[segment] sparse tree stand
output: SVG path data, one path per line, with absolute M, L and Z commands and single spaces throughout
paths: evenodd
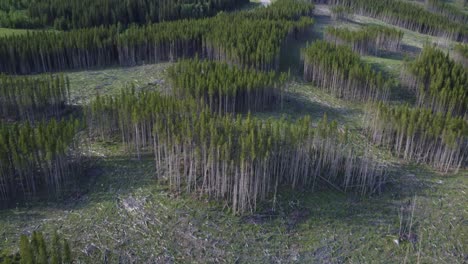
M 97 135 L 112 136 L 119 132 L 125 144 L 136 148 L 137 154 L 144 149 L 152 148 L 155 156 L 155 163 L 159 174 L 167 177 L 170 186 L 179 191 L 195 192 L 226 201 L 235 214 L 255 211 L 258 202 L 276 194 L 278 186 L 288 186 L 293 189 L 300 188 L 318 189 L 326 186 L 342 191 L 355 190 L 362 194 L 378 192 L 385 179 L 385 171 L 382 165 L 366 157 L 357 156 L 348 142 L 346 130 L 342 133 L 335 122 L 328 122 L 326 118 L 319 122 L 318 128 L 313 128 L 309 117 L 292 123 L 284 119 L 264 121 L 256 118 L 227 115 L 223 116 L 214 113 L 193 99 L 182 99 L 162 96 L 157 93 L 136 93 L 123 91 L 119 97 L 101 97 L 91 104 L 88 115 L 90 132 Z M 105 118 L 108 122 L 100 122 Z
M 354 53 L 349 47 L 332 44 L 324 41 L 317 41 L 304 49 L 305 58 L 304 65 L 304 79 L 333 94 L 338 97 L 348 100 L 363 101 L 387 100 L 390 88 L 393 85 L 391 81 L 384 78 L 380 72 L 375 72 L 370 65 L 364 63 L 358 54 Z
M 412 108 L 406 105 L 394 107 L 379 103 L 375 114 L 371 114 L 366 120 L 369 120 L 369 128 L 373 141 L 380 145 L 389 147 L 392 151 L 400 156 L 405 160 L 428 164 L 441 172 L 458 171 L 459 168 L 468 166 L 468 123 L 462 117 L 454 117 L 440 113 L 434 114 L 431 110 L 422 108 Z

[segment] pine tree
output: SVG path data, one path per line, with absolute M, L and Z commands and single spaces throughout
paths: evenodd
M 33 251 L 30 244 L 29 238 L 25 235 L 21 235 L 20 240 L 20 251 L 21 259 L 20 263 L 23 264 L 33 264 L 34 262 L 34 258 Z

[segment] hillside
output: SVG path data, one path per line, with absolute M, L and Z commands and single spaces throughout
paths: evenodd
M 191 6 L 188 1 L 179 1 L 189 11 L 156 21 L 140 21 L 127 27 L 110 20 L 107 27 L 88 28 L 90 20 L 62 17 L 64 28 L 49 19 L 29 31 L 0 25 L 0 103 L 0 122 L 0 263 L 17 263 L 26 259 L 25 242 L 35 231 L 43 233 L 46 241 L 56 240 L 54 233 L 69 244 L 73 263 L 466 263 L 468 255 L 468 203 L 466 196 L 468 189 L 468 69 L 452 59 L 459 45 L 467 45 L 461 28 L 458 36 L 415 29 L 405 23 L 358 10 L 346 1 L 310 1 L 292 0 L 262 1 L 218 1 L 198 7 Z M 52 263 L 56 245 L 52 242 L 45 261 Z M 417 1 L 404 1 L 412 5 L 425 6 Z M 183 10 L 172 6 L 163 10 Z

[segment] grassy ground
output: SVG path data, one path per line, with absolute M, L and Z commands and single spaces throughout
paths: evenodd
M 82 263 L 100 262 L 106 258 L 115 263 L 119 260 L 138 263 L 169 262 L 189 262 L 204 263 L 208 262 L 269 263 L 277 262 L 330 263 L 400 263 L 406 258 L 408 263 L 416 263 L 419 257 L 420 263 L 462 263 L 466 249 L 466 219 L 468 215 L 465 195 L 468 190 L 468 175 L 440 176 L 419 166 L 406 165 L 395 170 L 395 181 L 389 184 L 383 195 L 374 197 L 361 197 L 324 190 L 316 192 L 291 192 L 286 189 L 281 191 L 278 198 L 279 203 L 274 208 L 269 200 L 256 214 L 245 217 L 233 217 L 217 203 L 169 192 L 162 184 L 155 184 L 157 173 L 150 158 L 144 158 L 140 161 L 129 158 L 118 143 L 94 144 L 92 150 L 98 160 L 96 167 L 87 172 L 88 182 L 80 198 L 63 203 L 36 205 L 30 208 L 21 208 L 0 212 L 0 248 L 9 248 L 18 242 L 18 233 L 27 233 L 37 229 L 51 234 L 56 229 L 73 244 L 74 254 Z M 410 235 L 411 239 L 397 245 L 393 240 Z
M 121 89 L 133 86 L 137 88 L 144 88 L 149 86 L 164 87 L 168 85 L 164 77 L 165 71 L 172 63 L 159 63 L 161 64 L 156 64 L 124 68 L 114 68 L 101 70 L 81 71 L 66 73 L 70 80 L 70 84 L 73 88 L 71 91 L 71 95 L 73 103 L 82 105 L 99 94 L 103 95 L 108 94 L 113 95 L 118 94 Z
M 384 150 L 371 146 L 372 154 L 388 163 L 390 173 L 388 185 L 381 195 L 366 197 L 326 190 L 292 192 L 286 188 L 280 191 L 276 204 L 267 200 L 255 214 L 242 217 L 232 216 L 222 204 L 204 198 L 168 191 L 149 154 L 138 161 L 120 144 L 113 142 L 99 142 L 89 145 L 89 152 L 94 163 L 83 177 L 81 191 L 64 202 L 42 203 L 0 211 L 0 250 L 16 250 L 20 234 L 39 230 L 51 234 L 56 230 L 71 242 L 74 255 L 80 263 L 136 263 L 212 263 L 216 262 L 239 263 L 456 263 L 466 263 L 468 248 L 468 171 L 463 171 L 455 175 L 440 175 L 423 166 L 405 163 Z M 365 120 L 365 105 L 340 100 L 300 80 L 300 68 L 293 68 L 295 81 L 291 82 L 283 108 L 256 114 L 267 117 L 286 115 L 293 119 L 308 114 L 316 120 L 327 114 L 329 118 L 351 128 L 357 145 L 368 146 L 369 142 L 361 133 Z M 148 87 L 166 90 L 168 86 L 164 71 L 171 64 L 157 64 L 136 67 L 77 72 L 68 73 L 72 86 L 72 96 L 75 103 L 82 104 L 97 94 L 114 94 L 130 83 L 142 89 Z M 283 53 L 284 67 L 300 61 L 300 48 L 307 42 L 321 37 L 324 28 L 334 22 L 325 15 L 318 15 L 314 29 L 302 39 L 288 44 L 290 53 Z M 363 59 L 396 78 L 402 65 L 402 56 L 390 56 L 380 57 L 368 56 Z M 415 47 L 419 47 L 424 36 L 417 35 Z M 407 45 L 411 45 L 411 38 L 405 37 Z M 361 25 L 349 22 L 357 27 Z

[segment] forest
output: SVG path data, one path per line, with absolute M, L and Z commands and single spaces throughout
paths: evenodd
M 457 170 L 461 167 L 467 166 L 468 158 L 468 124 L 463 118 L 439 113 L 433 113 L 430 109 L 420 108 L 413 108 L 406 105 L 393 107 L 380 103 L 377 107 L 377 111 L 374 118 L 369 123 L 369 129 L 373 139 L 377 144 L 387 146 L 400 155 L 405 159 L 414 160 L 418 162 L 426 163 L 441 171 L 446 172 L 450 170 Z
M 1 27 L 15 28 L 37 28 L 52 27 L 58 30 L 67 30 L 119 24 L 126 26 L 132 24 L 145 24 L 182 19 L 195 18 L 201 18 L 215 15 L 218 11 L 235 9 L 249 2 L 245 0 L 158 0 L 154 1 L 146 0 L 128 0 L 124 1 L 116 0 L 73 0 L 69 1 L 57 0 L 24 0 L 20 1 L 4 0 L 0 0 L 0 7 L 1 15 L 0 24 Z
M 196 56 L 217 60 L 226 60 L 244 66 L 253 67 L 264 70 L 277 70 L 279 66 L 279 55 L 281 44 L 285 38 L 300 33 L 301 29 L 311 25 L 313 20 L 305 16 L 309 14 L 313 5 L 302 2 L 295 2 L 284 9 L 283 0 L 262 12 L 250 14 L 249 12 L 232 14 L 223 14 L 211 19 L 189 20 L 183 20 L 138 26 L 132 26 L 127 29 L 122 29 L 119 25 L 115 26 L 91 28 L 59 33 L 42 31 L 0 38 L 0 72 L 12 74 L 24 74 L 50 72 L 108 66 L 131 66 L 164 61 L 169 61 Z
M 356 13 L 381 19 L 387 23 L 405 28 L 425 34 L 441 36 L 458 41 L 468 42 L 468 24 L 454 20 L 452 16 L 447 17 L 441 14 L 430 12 L 423 7 L 399 0 L 382 0 L 378 1 L 370 0 L 326 0 L 327 3 L 335 5 L 341 5 L 348 7 Z
M 324 41 L 316 41 L 304 50 L 305 55 L 304 66 L 304 80 L 313 82 L 318 86 L 339 97 L 349 100 L 367 101 L 371 100 L 386 100 L 392 85 L 392 81 L 385 78 L 381 72 L 377 72 L 369 65 L 362 61 L 359 55 L 355 53 L 348 47 L 340 45 L 331 44 Z
M 184 101 L 177 98 L 162 96 L 157 93 L 139 93 L 122 91 L 120 97 L 99 97 L 91 104 L 88 123 L 90 128 L 96 135 L 104 138 L 119 135 L 125 145 L 134 150 L 138 157 L 145 148 L 152 148 L 157 169 L 167 176 L 171 187 L 180 191 L 183 187 L 188 192 L 195 192 L 228 201 L 231 212 L 235 214 L 256 211 L 257 201 L 266 199 L 271 193 L 275 194 L 279 185 L 314 189 L 325 184 L 342 191 L 355 190 L 362 194 L 378 192 L 386 174 L 383 166 L 367 157 L 357 155 L 347 141 L 347 132 L 340 131 L 335 122 L 328 122 L 326 115 L 314 129 L 309 116 L 294 122 L 284 119 L 263 121 L 248 115 L 246 119 L 232 115 L 221 116 L 201 105 L 195 100 Z
M 23 77 L 14 77 L 3 75 L 0 76 L 0 89 L 1 119 L 6 120 L 26 120 L 32 123 L 36 120 L 40 120 L 52 116 L 60 116 L 66 110 L 66 106 L 69 102 L 70 98 L 70 86 L 68 78 L 62 74 L 58 76 L 43 76 L 35 78 Z
M 325 34 L 325 39 L 329 42 L 344 45 L 349 45 L 353 51 L 362 54 L 373 54 L 377 55 L 381 50 L 394 52 L 400 50 L 403 36 L 403 32 L 395 29 L 381 26 L 369 26 L 363 29 L 355 31 L 344 28 L 327 27 Z
M 409 62 L 405 71 L 403 71 L 405 80 L 411 89 L 415 91 L 417 96 L 417 104 L 441 113 L 447 113 L 466 117 L 468 113 L 468 71 L 460 64 L 452 60 L 449 55 L 434 47 L 426 46 L 418 57 L 413 61 Z
M 273 71 L 267 72 L 261 72 L 254 69 L 242 68 L 231 66 L 225 63 L 196 60 L 192 60 L 180 61 L 168 70 L 169 76 L 173 83 L 173 93 L 179 98 L 193 98 L 207 104 L 209 108 L 218 113 L 239 113 L 267 109 L 282 103 L 284 91 L 284 84 L 287 78 L 285 74 L 280 75 Z
M 468 15 L 465 2 L 434 0 L 287 0 L 265 1 L 231 0 L 0 0 L 0 264 L 126 263 L 383 263 L 463 263 L 466 259 L 464 216 L 468 205 L 463 194 L 468 191 Z
M 63 188 L 73 183 L 73 178 L 80 173 L 80 162 L 81 158 L 79 152 L 80 143 L 76 135 L 83 127 L 80 121 L 75 119 L 56 121 L 54 118 L 49 121 L 44 121 L 34 124 L 28 122 L 12 125 L 0 124 L 0 160 L 1 164 L 0 171 L 0 201 L 6 203 L 47 196 L 60 196 Z
M 454 59 L 459 62 L 463 64 L 467 69 L 468 65 L 468 45 L 466 44 L 458 44 L 455 46 L 454 55 Z

